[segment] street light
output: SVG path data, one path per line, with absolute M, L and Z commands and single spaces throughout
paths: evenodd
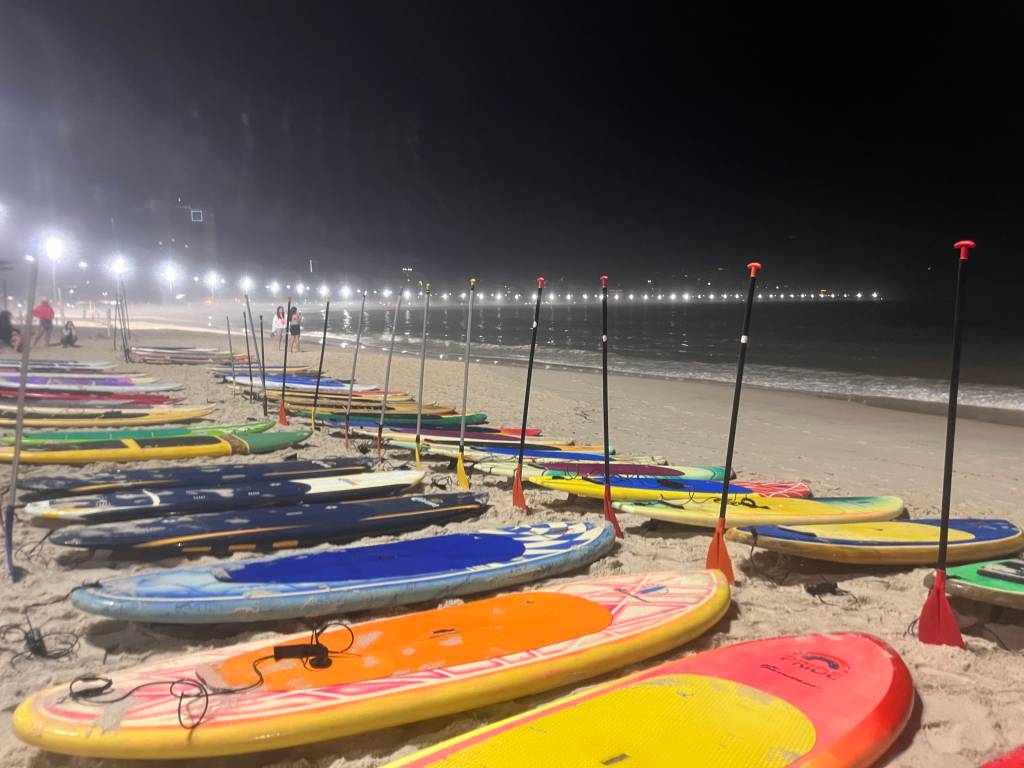
M 252 288 L 254 284 L 253 280 L 247 275 L 246 275 L 241 278 L 239 283 L 240 287 L 244 294 L 248 294 Z
M 325 284 L 321 284 L 318 290 L 319 294 L 321 298 L 326 298 L 329 293 L 329 287 Z
M 51 235 L 45 238 L 44 247 L 45 252 L 51 263 L 51 293 L 54 298 L 59 301 L 56 280 L 56 268 L 57 264 L 62 258 L 64 254 L 64 244 L 61 238 Z
M 269 289 L 272 295 L 276 297 L 280 290 L 280 285 L 278 281 L 274 280 L 269 285 Z
M 215 298 L 215 292 L 218 285 L 220 284 L 221 280 L 220 276 L 214 271 L 210 271 L 205 275 L 204 280 L 205 284 L 210 288 L 210 297 L 211 303 Z
M 352 289 L 347 285 L 343 285 L 341 288 L 341 294 L 342 298 L 347 300 L 351 297 L 352 293 Z
M 168 261 L 164 265 L 160 273 L 160 277 L 167 283 L 168 291 L 169 296 L 173 299 L 174 293 L 174 285 L 180 275 L 178 267 L 172 262 Z
M 119 281 L 129 269 L 129 264 L 123 255 L 115 255 L 111 260 L 108 267 Z

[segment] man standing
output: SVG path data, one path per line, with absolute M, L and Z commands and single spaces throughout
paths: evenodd
M 37 346 L 40 340 L 45 339 L 44 346 L 49 346 L 50 344 L 54 318 L 55 314 L 48 298 L 44 297 L 37 306 L 33 309 L 33 316 L 39 320 L 39 327 L 33 337 L 32 342 L 33 347 Z

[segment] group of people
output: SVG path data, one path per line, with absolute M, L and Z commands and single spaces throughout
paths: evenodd
M 278 339 L 278 350 L 283 349 L 287 338 L 290 334 L 291 340 L 290 352 L 301 352 L 301 325 L 302 317 L 297 307 L 291 306 L 286 317 L 285 307 L 278 305 L 272 324 L 272 334 Z
M 38 326 L 29 342 L 33 348 L 41 343 L 45 346 L 50 346 L 55 312 L 49 299 L 44 297 L 33 310 L 32 316 L 38 320 Z M 0 315 L 0 346 L 9 347 L 16 351 L 20 351 L 22 346 L 22 334 L 21 329 L 14 325 L 11 313 L 7 310 L 1 310 Z M 78 337 L 77 330 L 73 321 L 68 320 L 64 325 L 60 343 L 64 347 L 72 347 L 77 345 Z

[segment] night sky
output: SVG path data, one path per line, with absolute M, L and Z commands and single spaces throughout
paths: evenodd
M 743 282 L 742 264 L 754 257 L 767 263 L 766 276 L 804 287 L 874 283 L 893 293 L 949 289 L 955 238 L 978 239 L 977 280 L 1003 284 L 1024 244 L 1024 105 L 1020 88 L 1022 13 L 1011 4 L 928 3 L 912 11 L 895 4 L 732 4 L 411 2 L 305 3 L 2 0 L 0 15 L 0 201 L 9 209 L 0 244 L 11 255 L 39 228 L 52 223 L 73 232 L 78 253 L 92 259 L 118 248 L 157 263 L 156 241 L 185 225 L 177 199 L 213 215 L 218 268 L 301 274 L 312 257 L 320 274 L 391 276 L 405 263 L 437 281 L 475 273 L 485 279 L 520 279 L 540 272 L 585 281 L 607 269 L 623 283 L 724 269 Z M 188 256 L 198 270 L 212 244 L 210 234 Z

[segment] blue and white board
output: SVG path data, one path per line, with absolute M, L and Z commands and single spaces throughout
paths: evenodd
M 368 546 L 327 549 L 305 554 L 269 557 L 222 565 L 156 571 L 102 581 L 99 585 L 79 588 L 72 595 L 73 603 L 82 610 L 121 620 L 174 623 L 204 623 L 258 621 L 314 617 L 428 601 L 498 589 L 563 573 L 590 563 L 606 554 L 614 545 L 614 530 L 606 523 L 575 522 L 486 529 L 474 533 L 441 535 Z
M 482 512 L 487 507 L 487 493 L 456 492 L 406 496 L 367 501 L 301 505 L 164 517 L 124 522 L 69 526 L 54 532 L 48 540 L 56 545 L 136 553 L 224 554 L 257 549 L 281 549 L 354 539 L 363 536 L 388 534 L 449 522 Z
M 285 382 L 281 374 L 269 373 L 266 376 L 266 386 L 271 389 L 280 388 L 283 382 L 287 389 L 315 391 L 317 385 L 315 376 L 305 375 L 288 375 Z M 367 385 L 351 384 L 347 380 L 323 377 L 320 382 L 319 389 L 321 393 L 328 392 L 341 392 L 346 393 L 350 391 L 354 393 L 376 391 L 379 387 L 374 384 Z M 247 386 L 251 384 L 255 386 L 262 386 L 262 378 L 252 377 L 240 373 L 233 378 L 236 384 Z
M 133 488 L 163 488 L 208 485 L 215 482 L 219 485 L 236 485 L 263 480 L 305 478 L 332 475 L 343 472 L 356 473 L 369 471 L 373 463 L 370 458 L 344 458 L 276 462 L 223 464 L 209 463 L 200 466 L 177 466 L 96 474 L 77 477 L 24 474 L 20 476 L 18 485 L 35 497 L 49 497 L 104 493 Z
M 24 511 L 27 515 L 51 521 L 101 523 L 142 519 L 167 515 L 178 515 L 247 509 L 273 505 L 281 506 L 303 503 L 322 503 L 346 500 L 375 498 L 409 491 L 423 480 L 425 472 L 417 470 L 393 470 L 395 471 L 351 473 L 247 483 L 131 490 L 116 493 L 78 496 L 26 503 Z

